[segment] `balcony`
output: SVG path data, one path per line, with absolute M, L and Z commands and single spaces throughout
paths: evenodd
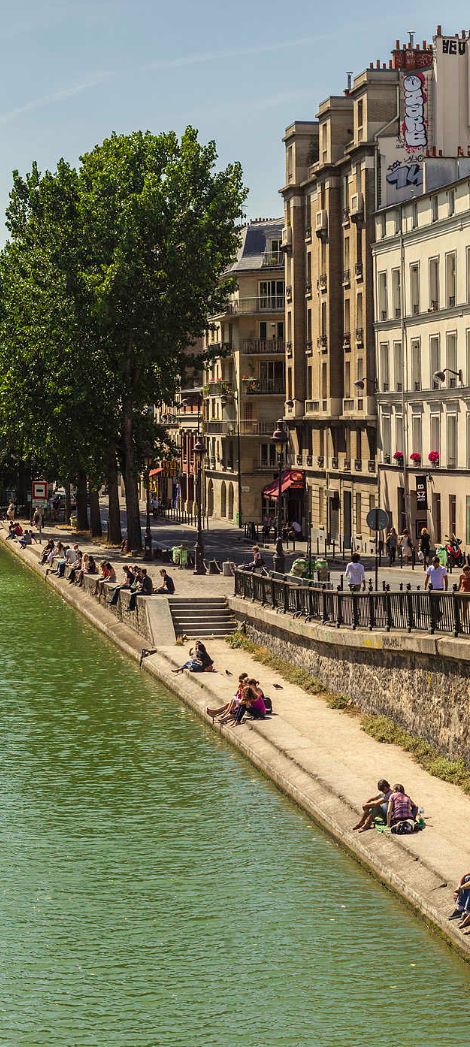
M 368 460 L 368 469 L 369 473 L 375 473 L 376 469 L 376 465 L 375 460 Z
M 455 307 L 456 300 L 455 295 L 453 296 L 448 296 L 448 308 L 452 308 Z
M 322 455 L 318 456 L 317 457 L 317 464 L 321 469 L 324 465 L 324 456 Z
M 261 380 L 255 378 L 246 380 L 242 379 L 243 390 L 246 396 L 271 394 L 278 395 L 284 395 L 285 391 L 285 381 L 282 379 L 265 379 Z
M 287 286 L 285 290 L 285 294 L 286 300 L 287 303 L 291 303 L 293 295 L 291 286 Z
M 317 288 L 324 294 L 327 290 L 327 274 L 321 274 L 318 279 L 317 284 Z
M 343 464 L 343 466 L 344 470 L 349 471 L 351 468 L 351 459 L 345 457 Z
M 350 286 L 350 269 L 348 268 L 343 271 L 342 280 L 342 284 L 344 288 L 346 288 Z
M 343 333 L 343 348 L 349 350 L 351 347 L 351 339 L 350 332 L 348 331 Z
M 355 273 L 356 279 L 358 282 L 363 280 L 363 262 L 359 262 L 355 264 Z
M 323 334 L 317 337 L 317 346 L 323 350 L 321 351 L 326 351 L 327 349 L 327 335 Z
M 416 302 L 412 304 L 412 315 L 416 316 L 419 315 L 420 310 L 419 303 Z
M 312 227 L 308 226 L 305 231 L 305 242 L 307 243 L 311 243 L 312 239 Z
M 358 459 L 357 458 L 354 462 L 355 471 L 359 471 L 358 472 L 362 470 L 362 460 Z
M 355 407 L 355 400 L 352 398 L 343 398 L 343 413 L 354 411 Z
M 212 380 L 203 387 L 203 392 L 204 396 L 222 396 L 220 395 L 233 396 L 233 391 L 230 382 L 224 381 Z
M 362 327 L 356 329 L 355 337 L 356 339 L 356 344 L 362 346 L 363 346 L 364 342 L 364 332 Z
M 240 435 L 252 435 L 256 436 L 263 435 L 268 435 L 271 437 L 276 428 L 276 420 L 268 421 L 262 421 L 246 420 L 242 419 L 240 422 Z
M 429 312 L 435 312 L 439 310 L 439 304 L 437 300 L 431 300 Z
M 331 468 L 335 470 L 339 468 L 339 459 L 337 456 L 333 456 L 331 460 Z
M 257 339 L 243 339 L 240 352 L 244 355 L 257 355 L 270 354 L 283 355 L 285 352 L 285 343 L 283 339 L 273 339 L 269 340 Z
M 264 252 L 262 259 L 262 266 L 265 268 L 283 268 L 284 264 L 283 253 L 280 251 L 270 251 Z
M 306 345 L 306 351 L 305 349 L 306 356 L 312 356 L 312 347 L 313 345 L 312 340 L 307 340 Z
M 350 218 L 350 216 L 349 207 L 344 207 L 342 213 L 342 224 L 345 225 L 349 224 Z
M 318 412 L 320 409 L 320 402 L 313 400 L 305 400 L 305 412 L 306 414 Z
M 266 296 L 246 297 L 234 300 L 228 303 L 225 311 L 218 315 L 237 315 L 241 314 L 246 315 L 251 314 L 271 312 L 283 312 L 285 302 L 284 295 L 264 295 Z
M 293 345 L 291 341 L 287 341 L 289 342 L 286 342 L 286 355 L 288 359 L 291 359 L 293 355 Z
M 305 288 L 305 298 L 309 300 L 312 296 L 312 287 L 311 283 L 306 283 Z

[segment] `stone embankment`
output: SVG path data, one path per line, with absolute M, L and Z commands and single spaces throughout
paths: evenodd
M 274 670 L 264 668 L 243 650 L 232 650 L 220 639 L 209 646 L 218 671 L 212 674 L 174 676 L 170 670 L 183 661 L 187 651 L 176 645 L 158 642 L 158 651 L 143 658 L 142 667 L 161 681 L 211 726 L 205 711 L 207 705 L 216 706 L 228 700 L 235 689 L 235 682 L 240 671 L 261 677 L 265 690 L 273 699 L 275 715 L 267 721 L 247 723 L 237 728 L 214 726 L 231 743 L 383 883 L 411 905 L 435 929 L 470 961 L 470 936 L 465 937 L 448 918 L 453 906 L 452 891 L 463 873 L 470 871 L 470 799 L 458 788 L 431 776 L 414 762 L 409 755 L 393 745 L 382 745 L 362 732 L 358 720 L 328 706 L 321 696 L 307 694 L 295 685 L 286 683 Z M 363 801 L 376 792 L 376 781 L 382 777 L 402 782 L 419 805 L 425 807 L 426 830 L 408 838 L 393 837 L 373 831 L 360 835 L 352 831 Z M 142 638 L 124 621 L 118 619 L 90 593 L 49 575 L 50 584 L 121 650 L 136 660 L 141 660 Z M 44 577 L 35 547 L 23 551 L 8 541 L 7 548 Z

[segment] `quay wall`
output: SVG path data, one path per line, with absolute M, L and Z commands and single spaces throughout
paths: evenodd
M 470 768 L 470 642 L 463 638 L 398 633 L 392 634 L 345 629 L 339 630 L 320 624 L 303 622 L 239 597 L 229 598 L 229 604 L 238 622 L 243 625 L 249 638 L 267 647 L 277 655 L 310 672 L 330 690 L 348 696 L 364 712 L 388 716 L 396 723 L 436 747 L 441 753 L 454 759 L 462 758 Z

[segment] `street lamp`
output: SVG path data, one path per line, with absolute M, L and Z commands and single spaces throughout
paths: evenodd
M 146 528 L 144 542 L 144 553 L 143 557 L 144 561 L 152 561 L 152 539 L 150 521 L 150 469 L 153 459 L 153 451 L 149 448 L 144 451 L 144 457 L 146 485 Z
M 372 385 L 377 392 L 378 388 L 378 384 L 376 378 L 372 379 L 367 377 L 363 377 L 365 378 L 358 379 L 353 383 L 355 387 L 362 391 L 364 390 L 366 383 L 368 383 Z
M 197 464 L 196 485 L 197 511 L 197 535 L 195 549 L 195 567 L 194 574 L 199 575 L 206 575 L 206 570 L 204 560 L 204 548 L 202 522 L 202 463 L 206 448 L 202 437 L 199 433 L 193 448 L 195 459 Z
M 288 442 L 288 435 L 285 428 L 283 419 L 279 419 L 276 424 L 276 428 L 272 436 L 278 456 L 279 467 L 278 488 L 277 525 L 276 550 L 273 559 L 273 564 L 274 570 L 284 574 L 285 561 L 282 541 L 282 477 L 284 461 L 284 454 L 285 448 Z
M 240 416 L 238 390 L 232 389 L 230 395 L 221 393 L 220 400 L 222 411 L 230 401 L 232 396 L 236 403 L 236 427 L 237 449 L 237 479 L 238 501 L 238 525 L 241 529 L 243 525 L 242 510 L 242 488 L 241 465 L 241 450 L 240 427 Z
M 449 368 L 444 368 L 433 373 L 433 378 L 441 383 L 445 381 L 445 374 L 448 373 L 453 375 L 457 377 L 463 386 L 463 373 L 462 369 L 456 370 Z

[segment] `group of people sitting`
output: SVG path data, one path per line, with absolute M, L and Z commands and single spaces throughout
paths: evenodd
M 159 572 L 163 580 L 158 588 L 154 588 L 152 580 L 145 568 L 138 565 L 124 565 L 124 582 L 117 584 L 116 570 L 110 561 L 103 561 L 98 565 L 93 555 L 81 551 L 77 542 L 72 546 L 65 545 L 59 540 L 49 539 L 41 556 L 40 563 L 46 566 L 46 574 L 53 573 L 62 578 L 65 574 L 66 568 L 70 568 L 68 575 L 68 582 L 82 587 L 84 575 L 96 575 L 96 583 L 93 595 L 99 596 L 103 593 L 105 582 L 115 586 L 107 603 L 112 606 L 117 605 L 121 591 L 128 590 L 131 594 L 126 612 L 135 611 L 137 596 L 148 596 L 156 594 L 173 594 L 175 590 L 174 582 L 164 568 Z
M 448 920 L 460 919 L 459 927 L 466 935 L 470 934 L 470 872 L 463 875 L 454 893 L 455 908 Z
M 129 603 L 126 611 L 135 611 L 137 596 L 166 595 L 171 595 L 176 591 L 173 580 L 163 567 L 160 571 L 162 581 L 159 587 L 154 588 L 153 582 L 146 569 L 136 564 L 132 565 L 125 564 L 123 568 L 125 581 L 115 587 L 108 602 L 110 606 L 115 606 L 118 602 L 121 591 L 130 591 Z
M 239 677 L 238 687 L 234 696 L 227 702 L 217 709 L 207 708 L 207 713 L 211 718 L 213 723 L 217 719 L 218 723 L 236 726 L 240 725 L 246 716 L 251 719 L 262 720 L 272 713 L 272 703 L 270 698 L 265 695 L 258 681 L 253 678 L 249 678 L 247 673 L 242 673 Z
M 394 833 L 404 834 L 416 831 L 425 826 L 417 806 L 406 792 L 403 785 L 397 784 L 391 787 L 387 780 L 383 779 L 378 782 L 379 793 L 367 800 L 363 807 L 363 813 L 357 824 L 352 827 L 354 831 L 364 832 L 374 827 L 381 828 L 386 827 Z
M 23 529 L 19 521 L 10 521 L 8 529 L 7 540 L 16 540 L 21 547 L 24 548 L 28 545 L 39 542 L 32 529 Z

